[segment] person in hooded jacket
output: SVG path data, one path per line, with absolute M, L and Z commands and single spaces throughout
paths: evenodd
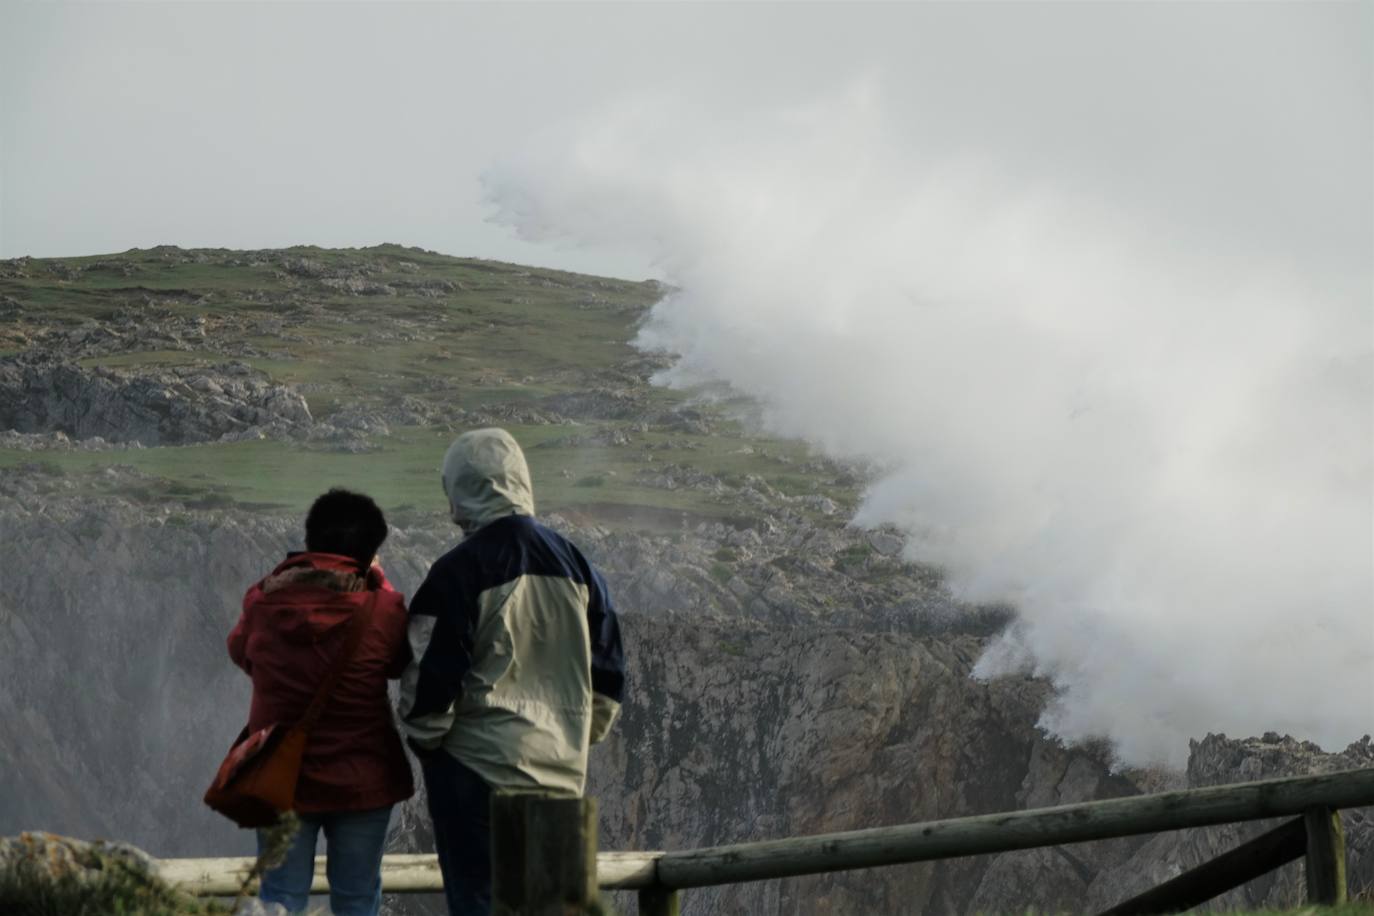
M 452 519 L 464 530 L 464 540 L 434 563 L 410 607 L 409 634 L 413 661 L 402 679 L 400 711 L 407 740 L 421 762 L 450 916 L 489 914 L 491 903 L 489 798 L 495 789 L 537 789 L 576 798 L 584 789 L 590 745 L 604 739 L 617 715 L 624 690 L 624 664 L 617 616 L 604 580 L 571 542 L 536 521 L 528 467 L 518 443 L 502 429 L 481 429 L 458 436 L 444 458 L 442 480 Z
M 392 806 L 414 794 L 412 776 L 387 696 L 387 680 L 400 677 L 409 659 L 404 598 L 388 583 L 374 556 L 388 533 L 383 513 L 369 497 L 335 488 L 315 500 L 306 518 L 306 553 L 294 553 L 246 592 L 241 617 L 228 638 L 229 657 L 253 679 L 249 729 L 299 721 L 344 646 L 356 610 L 373 601 L 371 616 L 350 661 L 345 664 L 306 743 L 295 800 L 301 828 L 281 865 L 262 876 L 260 897 L 295 913 L 307 908 L 318 833 L 325 833 L 331 911 L 338 916 L 376 916 L 381 902 L 380 864 Z M 266 837 L 259 831 L 260 851 Z

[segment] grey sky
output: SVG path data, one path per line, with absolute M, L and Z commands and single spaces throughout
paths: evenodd
M 992 161 L 1016 181 L 1096 197 L 1127 219 L 1226 256 L 1268 256 L 1297 262 L 1348 290 L 1366 282 L 1374 240 L 1373 3 L 507 4 L 305 3 L 60 4 L 0 1 L 0 257 L 75 255 L 154 245 L 272 247 L 303 243 L 343 246 L 392 241 L 470 255 L 630 276 L 651 273 L 647 253 L 631 249 L 575 250 L 533 245 L 488 222 L 479 176 L 553 122 L 588 118 L 626 92 L 649 87 L 689 96 L 727 121 L 810 99 L 866 76 L 879 82 L 914 158 L 962 156 Z
M 1366 731 L 1370 716 L 1374 338 L 1374 2 L 471 4 L 8 4 L 0 0 L 0 255 L 74 255 L 156 245 L 251 247 L 409 243 L 446 252 L 639 278 L 659 269 L 680 291 L 655 306 L 646 339 L 680 355 L 678 381 L 723 380 L 757 399 L 771 428 L 887 470 L 866 495 L 859 522 L 899 524 L 967 596 L 1016 601 L 1022 623 L 984 673 L 1032 665 L 1062 689 L 1045 722 L 1064 737 L 1110 734 L 1128 761 L 1178 760 L 1192 735 L 1283 730 L 1337 745 Z M 524 237 L 615 240 L 602 248 L 521 241 Z

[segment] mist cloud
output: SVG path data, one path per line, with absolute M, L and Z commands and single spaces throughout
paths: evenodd
M 1029 669 L 1053 679 L 1060 691 L 1042 724 L 1069 741 L 1107 734 L 1125 763 L 1182 762 L 1189 739 L 1213 730 L 1246 735 L 1275 730 L 1335 745 L 1360 737 L 1374 720 L 1374 323 L 1366 283 L 1318 283 L 1295 258 L 1258 257 L 1219 237 L 1214 249 L 1196 246 L 1197 233 L 1134 217 L 1126 203 L 1013 173 L 995 156 L 953 155 L 896 130 L 878 80 L 866 80 L 805 106 L 724 120 L 678 96 L 642 94 L 504 161 L 486 177 L 498 218 L 532 241 L 651 244 L 674 292 L 654 307 L 637 343 L 681 356 L 659 381 L 681 387 L 722 380 L 759 401 L 772 431 L 805 438 L 833 457 L 869 461 L 883 470 L 862 501 L 857 524 L 894 523 L 909 533 L 909 556 L 942 564 L 961 598 L 1015 603 L 1020 622 L 988 650 L 977 670 L 985 677 Z

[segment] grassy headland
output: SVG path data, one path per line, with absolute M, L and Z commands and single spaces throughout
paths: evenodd
M 312 247 L 267 251 L 153 249 L 90 257 L 0 261 L 0 355 L 46 353 L 81 367 L 139 372 L 240 362 L 302 392 L 316 421 L 373 412 L 383 420 L 352 435 L 347 445 L 279 438 L 152 448 L 58 449 L 0 448 L 0 468 L 33 463 L 98 485 L 100 469 L 125 464 L 165 482 L 167 492 L 195 499 L 274 505 L 297 511 L 326 485 L 345 485 L 371 492 L 387 509 L 439 507 L 438 464 L 451 436 L 474 425 L 503 424 L 527 447 L 541 509 L 580 509 L 616 524 L 634 509 L 723 519 L 740 511 L 728 484 L 755 476 L 784 496 L 851 502 L 858 482 L 810 456 L 803 446 L 750 431 L 727 406 L 650 385 L 647 378 L 664 363 L 631 347 L 638 323 L 664 290 L 652 281 L 638 283 L 454 257 L 393 245 L 329 251 Z

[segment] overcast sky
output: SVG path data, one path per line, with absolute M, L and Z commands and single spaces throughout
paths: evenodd
M 1236 250 L 1297 257 L 1335 276 L 1363 273 L 1374 234 L 1371 44 L 1374 3 L 1041 3 L 845 4 L 29 3 L 0 0 L 0 257 L 77 255 L 156 245 L 248 247 L 365 245 L 391 241 L 469 255 L 636 277 L 654 273 L 649 246 L 576 249 L 526 243 L 489 221 L 480 177 L 511 153 L 539 142 L 549 126 L 590 117 L 628 92 L 653 90 L 688 99 L 726 124 L 814 98 L 864 79 L 877 84 L 913 159 L 959 156 L 990 161 L 1016 181 L 1094 197 L 1144 229 L 1191 237 L 1220 256 Z
M 885 469 L 866 496 L 858 521 L 902 526 L 918 559 L 939 561 L 964 597 L 1016 600 L 1020 622 L 980 669 L 994 675 L 1027 663 L 1061 688 L 1045 723 L 1066 738 L 1109 733 L 1125 760 L 1181 762 L 1190 736 L 1282 730 L 1335 747 L 1364 733 L 1374 712 L 1374 261 L 1374 2 L 767 4 L 0 4 L 0 255 L 72 256 L 163 244 L 244 248 L 398 242 L 452 253 L 629 277 L 664 276 L 678 291 L 655 306 L 643 340 L 682 355 L 669 381 L 725 381 L 756 398 L 772 428 Z

